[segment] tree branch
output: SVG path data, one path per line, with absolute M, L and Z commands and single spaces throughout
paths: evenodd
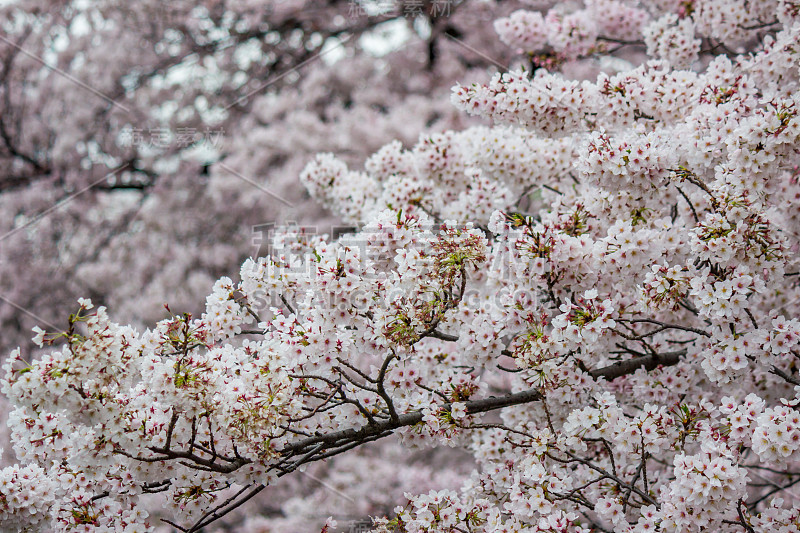
M 619 377 L 631 374 L 640 368 L 650 371 L 656 369 L 659 365 L 668 366 L 672 366 L 678 363 L 681 357 L 687 355 L 687 349 L 677 351 L 646 355 L 615 363 L 606 367 L 590 371 L 589 373 L 593 378 L 598 379 L 603 378 L 610 381 Z

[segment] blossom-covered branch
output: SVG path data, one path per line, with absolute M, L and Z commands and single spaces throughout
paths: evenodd
M 457 108 L 495 124 L 420 136 L 416 144 L 388 143 L 356 170 L 334 154 L 319 154 L 299 176 L 311 195 L 355 227 L 336 238 L 289 226 L 275 230 L 268 254 L 244 261 L 237 282 L 224 276 L 215 282 L 202 316 L 174 315 L 145 330 L 119 325 L 85 299 L 62 331 L 38 329 L 35 341 L 48 350 L 30 363 L 17 350 L 6 363 L 3 391 L 15 407 L 9 424 L 20 465 L 5 470 L 0 511 L 11 528 L 142 528 L 148 526 L 140 503 L 145 492 L 160 491 L 175 527 L 192 532 L 222 519 L 278 479 L 328 459 L 334 464 L 368 444 L 393 436 L 408 448 L 457 447 L 473 456 L 476 468 L 459 489 L 407 495 L 392 512 L 371 521 L 375 532 L 520 532 L 795 531 L 800 525 L 800 500 L 791 492 L 800 464 L 800 260 L 800 9 L 794 1 L 631 2 L 587 0 L 583 8 L 561 5 L 546 12 L 515 13 L 496 24 L 505 42 L 553 58 L 548 69 L 499 73 L 484 85 L 456 85 L 452 100 Z M 553 69 L 595 58 L 617 66 L 581 82 Z M 609 56 L 608 40 L 626 45 Z M 649 58 L 632 49 L 641 40 Z

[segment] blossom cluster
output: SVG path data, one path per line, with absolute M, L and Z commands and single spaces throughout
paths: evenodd
M 594 48 L 601 47 L 604 39 L 625 41 L 639 38 L 643 25 L 650 19 L 647 10 L 615 0 L 586 0 L 584 8 L 565 13 L 561 6 L 554 7 L 544 15 L 536 11 L 519 10 L 506 17 L 495 20 L 495 28 L 500 38 L 506 44 L 524 51 L 542 53 L 549 52 L 563 58 L 572 58 L 584 55 Z
M 6 364 L 3 390 L 14 406 L 11 423 L 16 454 L 37 475 L 80 480 L 77 488 L 54 489 L 36 503 L 60 530 L 70 529 L 69 515 L 99 528 L 133 520 L 139 496 L 157 491 L 174 518 L 199 529 L 276 479 L 394 433 L 410 449 L 441 445 L 469 451 L 478 466 L 462 486 L 407 496 L 408 504 L 373 522 L 378 532 L 531 532 L 766 531 L 799 527 L 800 503 L 790 492 L 800 460 L 800 351 L 800 241 L 798 178 L 800 130 L 798 23 L 785 1 L 764 3 L 784 13 L 759 31 L 746 25 L 772 12 L 765 8 L 742 11 L 743 1 L 714 2 L 644 2 L 662 17 L 648 30 L 636 25 L 654 56 L 631 68 L 580 82 L 550 71 L 500 73 L 486 85 L 454 88 L 455 106 L 498 124 L 421 136 L 414 146 L 390 142 L 355 170 L 331 153 L 318 156 L 300 175 L 312 195 L 358 229 L 335 238 L 289 229 L 276 231 L 269 256 L 245 260 L 238 277 L 217 280 L 199 318 L 174 314 L 145 331 L 113 323 L 105 310 L 83 300 L 64 331 L 37 331 L 36 340 L 53 350 L 30 363 L 16 352 Z M 562 4 L 545 16 L 517 14 L 497 24 L 512 42 L 526 25 L 548 24 L 548 46 L 577 55 L 589 53 L 600 30 L 581 12 Z M 585 9 L 629 13 L 629 19 L 598 18 L 615 39 L 628 39 L 642 10 L 631 3 L 595 1 Z M 745 47 L 743 53 L 680 52 L 682 31 Z M 10 495 L 26 482 L 12 476 Z

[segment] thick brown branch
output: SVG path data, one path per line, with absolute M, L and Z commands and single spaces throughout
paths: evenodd
M 422 421 L 423 412 L 417 411 L 400 415 L 395 420 L 391 419 L 358 429 L 347 429 L 309 438 L 290 444 L 283 448 L 282 453 L 295 453 L 319 443 L 324 443 L 332 446 L 341 444 L 345 442 L 361 440 L 382 433 L 400 428 L 414 425 Z M 467 412 L 471 414 L 486 412 L 505 407 L 537 401 L 543 399 L 541 394 L 536 388 L 500 397 L 492 397 L 474 401 L 466 402 Z
M 656 369 L 659 365 L 670 366 L 677 364 L 681 357 L 686 355 L 687 350 L 681 350 L 679 351 L 656 354 L 646 355 L 623 361 L 598 369 L 589 372 L 592 377 L 596 379 L 604 378 L 610 381 L 618 377 L 631 374 L 640 368 L 650 371 Z

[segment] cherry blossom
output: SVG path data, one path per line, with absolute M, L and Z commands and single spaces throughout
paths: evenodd
M 312 158 L 298 176 L 313 197 L 354 228 L 339 236 L 319 234 L 289 226 L 275 230 L 269 254 L 245 260 L 237 276 L 211 282 L 204 313 L 171 314 L 148 329 L 118 324 L 106 308 L 81 299 L 63 328 L 41 327 L 34 332 L 45 353 L 28 362 L 17 349 L 4 364 L 3 391 L 13 407 L 8 423 L 19 464 L 3 471 L 3 516 L 11 528 L 103 531 L 154 527 L 141 503 L 157 493 L 173 528 L 195 532 L 244 507 L 256 495 L 322 464 L 357 471 L 348 461 L 376 440 L 409 450 L 471 458 L 471 472 L 450 476 L 451 486 L 430 482 L 430 470 L 389 509 L 367 510 L 375 532 L 512 532 L 793 531 L 800 527 L 800 499 L 793 490 L 800 461 L 800 217 L 800 115 L 800 11 L 793 1 L 659 1 L 562 3 L 538 12 L 504 13 L 494 26 L 503 42 L 532 54 L 534 72 L 519 65 L 472 85 L 456 84 L 451 103 L 486 123 L 421 135 L 415 140 L 389 142 L 361 162 L 348 161 L 333 149 Z M 569 77 L 570 67 L 618 59 L 598 75 Z M 384 475 L 368 482 L 354 475 L 361 492 L 379 492 Z M 318 495 L 293 500 L 286 508 L 314 507 Z M 327 533 L 341 526 L 335 515 L 314 525 Z M 248 527 L 297 525 L 287 516 Z M 30 503 L 19 496 L 35 485 Z

